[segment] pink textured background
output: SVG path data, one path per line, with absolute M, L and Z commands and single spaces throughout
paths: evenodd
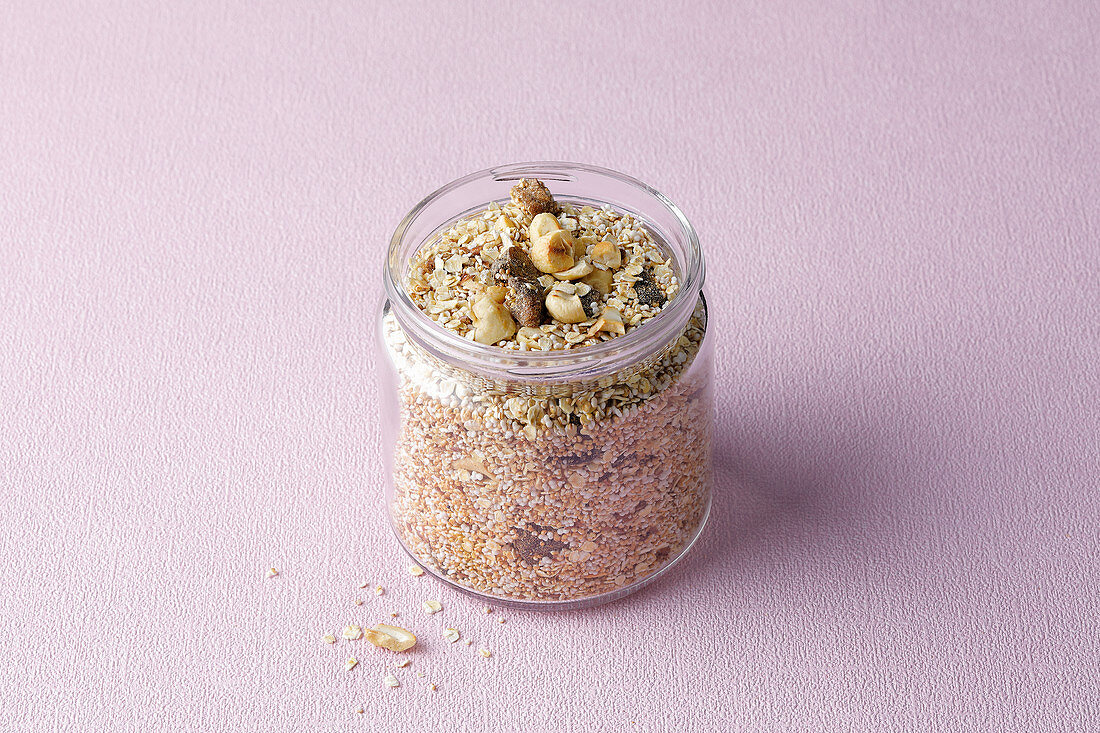
M 0 731 L 478 730 L 1098 730 L 1100 554 L 1100 12 L 1092 1 L 918 2 L 573 3 L 531 10 L 526 3 L 157 2 L 20 2 L 0 4 Z M 638 175 L 679 202 L 707 247 L 719 373 L 719 493 L 709 532 L 673 576 L 629 600 L 591 611 L 550 615 L 511 613 L 501 627 L 457 595 L 411 577 L 382 519 L 372 333 L 383 245 L 396 222 L 422 195 L 452 178 L 496 163 L 534 159 L 581 160 Z M 372 623 L 393 608 L 425 639 L 398 691 L 381 687 L 386 658 L 359 643 L 360 668 L 342 671 L 349 645 L 323 646 L 317 636 L 355 619 Z M 496 652 L 490 661 L 436 637 L 447 620 Z M 357 583 L 368 579 L 389 589 L 356 609 Z M 432 595 L 448 606 L 436 619 L 416 611 Z M 441 686 L 433 696 L 411 672 L 418 668 Z

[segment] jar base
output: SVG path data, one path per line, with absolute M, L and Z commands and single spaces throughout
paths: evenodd
M 519 610 L 552 611 L 574 610 L 593 607 L 609 603 L 633 594 L 661 578 L 682 560 L 693 548 L 706 526 L 711 512 L 712 499 L 708 497 L 700 522 L 680 551 L 657 570 L 644 578 L 629 585 L 599 594 L 568 600 L 554 600 L 550 601 L 518 599 L 491 595 L 480 592 L 454 582 L 416 557 L 406 544 L 391 521 L 390 526 L 401 547 L 413 562 L 427 574 L 456 590 L 485 604 Z

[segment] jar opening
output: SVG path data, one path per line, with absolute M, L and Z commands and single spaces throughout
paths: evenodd
M 476 172 L 445 185 L 418 203 L 400 223 L 391 237 L 383 279 L 389 304 L 406 337 L 434 356 L 459 368 L 482 373 L 551 381 L 587 379 L 615 371 L 658 352 L 678 337 L 696 308 L 706 272 L 697 234 L 682 212 L 662 194 L 638 180 L 607 169 L 573 163 L 553 162 L 532 162 L 507 165 Z M 551 183 L 556 197 L 576 205 L 606 205 L 637 217 L 674 259 L 681 282 L 680 290 L 658 315 L 627 334 L 593 345 L 559 351 L 518 351 L 473 342 L 441 326 L 423 313 L 404 289 L 412 256 L 452 223 L 482 210 L 491 202 L 507 201 L 508 184 L 524 178 L 538 178 Z

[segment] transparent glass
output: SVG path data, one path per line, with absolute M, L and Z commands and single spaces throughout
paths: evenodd
M 388 357 L 381 381 L 386 503 L 395 535 L 412 558 L 430 574 L 491 604 L 559 610 L 617 599 L 652 582 L 687 552 L 708 519 L 712 492 L 713 360 L 702 288 L 705 270 L 697 235 L 682 213 L 665 197 L 639 181 L 603 168 L 547 162 L 508 165 L 479 172 L 445 185 L 418 204 L 398 226 L 391 240 L 384 272 L 386 295 L 379 318 L 379 338 Z M 413 255 L 455 222 L 506 200 L 513 183 L 524 177 L 545 180 L 557 200 L 579 206 L 604 204 L 635 216 L 673 258 L 682 287 L 659 315 L 623 336 L 594 345 L 559 351 L 513 351 L 475 343 L 441 327 L 418 309 L 404 289 Z M 567 424 L 547 427 L 551 414 Z

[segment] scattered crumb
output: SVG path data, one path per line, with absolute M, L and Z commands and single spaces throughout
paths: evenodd
M 398 680 L 394 675 L 390 674 L 383 677 L 383 683 L 388 687 L 392 688 L 396 688 L 400 686 L 400 682 Z
M 425 675 L 423 672 L 419 671 L 416 672 L 417 677 L 423 678 Z
M 492 613 L 492 608 L 489 606 L 484 606 L 482 611 L 486 614 L 488 614 Z
M 273 578 L 279 575 L 279 571 L 276 568 L 272 567 L 267 570 L 266 577 L 269 578 Z
M 349 671 L 355 667 L 358 663 L 358 660 L 355 658 L 349 658 L 345 663 L 345 671 Z
M 369 585 L 369 581 L 364 581 L 358 586 L 360 589 L 364 589 Z
M 328 644 L 335 644 L 337 638 L 333 635 L 329 634 L 321 637 L 322 641 Z
M 356 606 L 361 606 L 364 604 L 363 603 L 362 599 L 355 599 L 354 603 L 355 603 Z
M 443 631 L 443 638 L 449 642 L 453 643 L 459 640 L 460 636 L 460 632 L 457 630 L 452 628 L 448 628 Z
M 357 708 L 355 712 L 358 714 L 363 714 L 364 712 L 364 708 L 360 707 L 361 708 Z
M 341 634 L 343 638 L 350 640 L 356 640 L 362 637 L 362 628 L 356 625 L 349 625 L 344 628 Z
M 409 574 L 415 577 L 423 576 L 424 570 L 419 566 L 413 565 L 415 566 L 409 566 L 408 569 Z
M 464 644 L 467 646 L 471 646 L 473 642 L 469 639 L 465 639 L 467 640 L 464 640 Z
M 408 659 L 404 659 L 399 662 L 395 665 L 399 668 L 403 668 L 408 666 L 411 662 L 412 661 Z
M 379 585 L 380 586 L 376 586 L 374 590 L 374 594 L 378 596 L 382 595 L 384 593 L 384 589 L 383 587 Z
M 490 650 L 484 648 L 480 648 L 478 652 L 482 657 L 486 658 L 490 658 L 491 654 Z
M 396 618 L 400 615 L 396 612 L 391 612 L 390 615 L 391 618 Z
M 430 684 L 429 685 L 429 690 L 434 691 L 438 690 L 436 684 L 432 683 Z
M 506 619 L 502 618 L 499 618 L 498 621 L 501 625 L 502 624 L 506 623 Z
M 439 601 L 435 600 L 427 600 L 422 603 L 422 606 L 425 612 L 430 615 L 441 611 L 443 607 Z

